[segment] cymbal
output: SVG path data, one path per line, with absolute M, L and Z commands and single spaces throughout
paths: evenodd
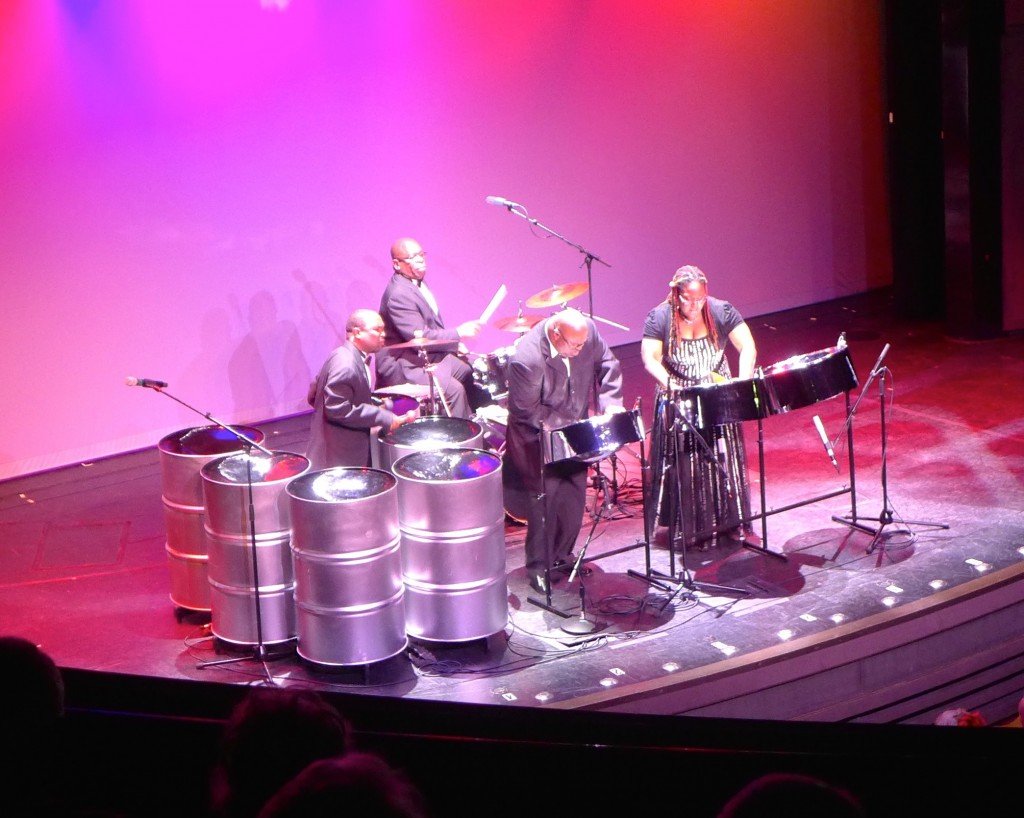
M 416 349 L 443 346 L 451 346 L 458 343 L 452 340 L 432 339 L 428 339 L 424 337 L 415 337 L 407 341 L 386 346 L 385 349 L 395 349 L 412 348 Z
M 553 287 L 535 294 L 526 300 L 526 305 L 533 308 L 543 308 L 560 305 L 581 295 L 588 290 L 587 282 L 573 282 L 553 286 Z
M 519 315 L 519 316 L 501 319 L 495 323 L 495 327 L 500 330 L 520 333 L 524 333 L 528 331 L 537 324 L 543 320 L 543 316 L 537 315 Z

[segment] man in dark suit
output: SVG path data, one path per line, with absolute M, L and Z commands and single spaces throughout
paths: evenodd
M 531 586 L 544 593 L 555 574 L 550 570 L 573 562 L 572 550 L 581 527 L 586 497 L 587 464 L 569 460 L 543 466 L 542 435 L 586 418 L 595 383 L 601 411 L 622 411 L 621 372 L 619 362 L 597 331 L 593 322 L 574 309 L 563 310 L 531 329 L 518 343 L 509 365 L 509 420 L 506 451 L 525 482 L 530 497 L 527 516 L 526 569 Z M 543 491 L 544 503 L 538 498 Z
M 390 430 L 416 417 L 415 410 L 399 416 L 371 399 L 377 376 L 377 367 L 393 377 L 398 374 L 387 369 L 398 369 L 395 360 L 375 355 L 384 345 L 384 323 L 378 313 L 362 308 L 352 313 L 346 324 L 347 341 L 331 354 L 310 386 L 307 398 L 314 409 L 307 457 L 313 470 L 342 466 L 370 466 L 370 429 L 377 426 Z
M 380 311 L 385 327 L 385 344 L 389 346 L 421 337 L 433 341 L 448 341 L 448 345 L 425 347 L 429 363 L 436 365 L 435 376 L 452 416 L 469 418 L 473 411 L 466 393 L 475 390 L 470 366 L 455 355 L 463 339 L 476 336 L 482 327 L 479 321 L 466 322 L 453 329 L 446 328 L 437 302 L 425 281 L 427 267 L 425 253 L 417 241 L 410 238 L 403 238 L 396 241 L 390 250 L 394 272 L 381 299 Z M 418 349 L 407 348 L 387 351 L 398 363 L 400 375 L 398 380 L 386 383 L 408 382 L 428 385 L 428 376 Z

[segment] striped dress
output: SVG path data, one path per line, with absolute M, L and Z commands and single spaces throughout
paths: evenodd
M 676 481 L 664 479 L 666 461 L 671 464 L 674 453 L 678 462 L 678 482 L 681 492 L 675 531 L 683 545 L 705 547 L 716 544 L 717 536 L 737 527 L 742 519 L 750 519 L 750 504 L 745 451 L 740 423 L 724 424 L 695 431 L 681 420 L 676 450 L 665 428 L 670 396 L 659 387 L 656 397 L 654 422 L 652 428 L 651 491 L 648 511 L 653 529 L 654 508 L 658 508 L 658 522 L 667 526 L 674 503 Z M 664 346 L 663 363 L 671 378 L 670 384 L 673 389 L 712 382 L 712 371 L 725 378 L 732 376 L 725 350 L 729 333 L 743 322 L 742 316 L 728 302 L 709 297 L 709 306 L 721 346 L 716 348 L 709 336 L 697 339 L 679 339 L 673 348 L 670 342 L 671 316 L 669 304 L 662 303 L 648 314 L 643 337 L 661 340 Z

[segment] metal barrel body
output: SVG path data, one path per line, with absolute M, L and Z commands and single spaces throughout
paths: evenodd
M 278 644 L 295 639 L 294 578 L 290 548 L 290 517 L 285 488 L 290 481 L 308 471 L 310 463 L 304 456 L 286 452 L 275 452 L 268 456 L 262 453 L 229 455 L 210 462 L 202 470 L 204 498 L 206 506 L 206 533 L 209 543 L 209 580 L 213 635 L 226 642 L 241 645 L 269 644 Z M 257 592 L 259 598 L 260 630 L 257 626 L 256 604 Z M 254 526 L 250 525 L 250 479 Z M 253 554 L 255 544 L 255 570 Z
M 415 452 L 457 447 L 462 448 L 476 448 L 482 446 L 484 429 L 479 423 L 462 418 L 430 416 L 418 418 L 380 436 L 380 467 L 385 470 L 391 470 L 396 461 L 405 455 Z
M 457 642 L 483 638 L 504 629 L 507 621 L 507 586 L 505 572 L 504 518 L 501 459 L 495 454 L 477 449 L 448 448 L 405 455 L 394 464 L 393 471 L 398 480 L 399 511 L 403 576 L 406 590 L 406 632 L 411 636 L 428 641 Z
M 294 559 L 298 654 L 310 662 L 327 665 L 364 665 L 394 656 L 406 647 L 404 595 L 401 567 L 397 481 L 392 474 L 377 469 L 340 467 L 307 473 L 288 485 L 292 533 L 291 547 Z
M 206 464 L 227 454 L 242 451 L 242 445 L 236 436 L 219 426 L 205 426 L 179 430 L 162 438 L 158 445 L 162 484 L 162 501 L 166 533 L 166 549 L 170 574 L 170 599 L 175 606 L 200 611 L 210 611 L 210 588 L 208 580 L 208 545 L 204 528 L 204 500 L 201 470 Z M 265 438 L 261 431 L 253 427 L 241 426 L 236 430 L 258 443 Z

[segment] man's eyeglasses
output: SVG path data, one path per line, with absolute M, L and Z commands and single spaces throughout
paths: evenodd
M 553 328 L 553 333 L 563 340 L 561 341 L 574 351 L 581 351 L 586 343 L 586 339 L 579 343 L 574 343 L 567 339 L 563 333 L 562 333 L 558 327 Z
M 400 262 L 409 263 L 417 259 L 425 260 L 426 256 L 426 252 L 423 250 L 421 250 L 416 253 L 406 257 L 396 259 Z

